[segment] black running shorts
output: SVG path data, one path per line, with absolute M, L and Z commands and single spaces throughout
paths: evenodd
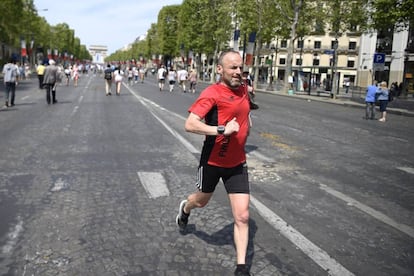
M 249 194 L 250 190 L 248 176 L 247 164 L 245 162 L 233 168 L 224 168 L 213 166 L 207 164 L 199 167 L 197 180 L 196 187 L 202 192 L 209 193 L 213 193 L 221 177 L 224 184 L 227 193 L 242 193 Z

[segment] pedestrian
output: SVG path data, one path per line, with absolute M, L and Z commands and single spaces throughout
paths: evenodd
M 254 88 L 253 86 L 253 82 L 251 78 L 248 70 L 244 70 L 242 74 L 242 78 L 243 82 L 247 87 L 249 98 L 250 106 L 251 110 L 255 110 L 259 108 L 259 106 L 254 102 L 255 94 Z
M 133 72 L 132 67 L 129 67 L 129 69 L 127 69 L 127 79 L 128 81 L 127 80 L 128 85 L 132 85 L 133 81 Z
M 39 84 L 39 89 L 43 89 L 43 82 L 45 67 L 43 64 L 43 62 L 42 62 L 37 66 L 36 71 L 38 76 Z
M 164 65 L 161 65 L 157 72 L 157 77 L 159 88 L 159 89 L 161 92 L 164 88 L 165 82 L 165 78 L 167 75 L 167 70 L 166 70 Z
M 77 87 L 78 85 L 78 81 L 80 76 L 80 72 L 82 69 L 82 65 L 79 65 L 79 66 L 75 64 L 73 67 L 72 74 L 72 78 L 74 81 L 74 86 Z
M 243 61 L 238 51 L 230 50 L 222 53 L 218 59 L 217 72 L 221 75 L 220 82 L 211 85 L 204 90 L 189 109 L 189 115 L 185 123 L 186 131 L 206 136 L 200 159 L 198 170 L 197 191 L 188 196 L 186 200 L 181 201 L 176 221 L 181 231 L 185 230 L 192 209 L 204 207 L 210 200 L 221 177 L 224 184 L 230 203 L 234 220 L 234 239 L 237 258 L 237 266 L 234 275 L 250 275 L 246 262 L 249 226 L 249 208 L 250 194 L 246 160 L 245 145 L 250 127 L 248 88 L 242 84 L 242 72 Z
M 190 90 L 192 93 L 196 93 L 195 92 L 197 81 L 197 73 L 195 69 L 192 69 L 189 76 L 190 86 Z
M 345 89 L 345 90 L 346 95 L 349 91 L 350 85 L 350 80 L 351 79 L 347 78 L 344 83 Z
M 139 72 L 141 83 L 144 83 L 144 79 L 146 75 L 146 69 L 142 66 L 140 66 Z
M 105 86 L 106 96 L 108 96 L 112 95 L 111 93 L 112 83 L 113 75 L 113 71 L 110 64 L 107 64 L 107 68 L 104 71 Z
M 366 90 L 366 94 L 365 101 L 366 105 L 365 118 L 366 120 L 371 119 L 371 120 L 375 119 L 375 113 L 374 111 L 376 99 L 376 93 L 378 89 L 377 85 L 377 81 L 374 81 L 373 84 L 369 85 Z
M 5 90 L 5 108 L 16 105 L 15 104 L 15 97 L 16 85 L 18 84 L 19 76 L 19 69 L 16 63 L 15 59 L 11 58 L 8 63 L 5 64 L 2 71 L 4 80 Z M 10 100 L 10 105 L 9 102 L 9 98 Z
M 138 81 L 139 77 L 140 78 L 139 74 L 140 76 L 139 70 L 135 65 L 133 68 L 134 81 L 135 85 Z
M 389 99 L 389 91 L 387 87 L 387 82 L 383 81 L 382 81 L 376 93 L 378 94 L 378 99 L 380 106 L 381 118 L 378 120 L 381 122 L 385 122 L 386 120 L 386 118 L 387 112 L 386 112 Z
M 120 96 L 121 86 L 122 82 L 124 73 L 122 69 L 121 71 L 121 66 L 119 65 L 117 69 L 114 71 L 114 75 L 116 91 L 116 95 Z
M 66 77 L 66 86 L 70 86 L 69 85 L 71 74 L 71 69 L 69 65 L 67 65 L 64 70 L 64 73 Z
M 46 100 L 48 104 L 53 103 L 53 104 L 57 103 L 56 96 L 56 91 L 58 76 L 58 68 L 55 64 L 55 60 L 51 59 L 48 61 L 49 65 L 45 68 L 43 84 L 46 89 Z
M 170 68 L 168 71 L 168 77 L 169 87 L 169 91 L 172 92 L 174 88 L 175 82 L 176 84 L 177 72 L 173 69 L 175 68 Z
M 179 85 L 182 89 L 183 92 L 186 93 L 186 84 L 188 77 L 188 71 L 183 68 L 181 68 L 181 69 L 177 71 L 177 76 L 179 84 Z

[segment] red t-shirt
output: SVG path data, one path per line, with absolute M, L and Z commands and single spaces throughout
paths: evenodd
M 212 136 L 206 136 L 201 154 L 200 163 L 201 166 L 207 163 L 210 165 L 227 168 L 231 168 L 237 166 L 246 161 L 245 146 L 249 129 L 249 115 L 250 109 L 249 100 L 247 92 L 247 86 L 241 85 L 237 91 L 233 91 L 223 84 L 218 83 L 210 86 L 203 91 L 193 105 L 189 108 L 189 112 L 193 113 L 204 119 L 205 123 L 212 126 L 225 125 L 235 117 L 240 126 L 239 132 L 233 134 L 229 136 L 220 135 Z

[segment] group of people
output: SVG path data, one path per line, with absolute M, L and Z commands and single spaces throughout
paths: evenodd
M 197 73 L 193 68 L 189 73 L 185 68 L 181 68 L 177 71 L 172 67 L 167 68 L 163 65 L 157 70 L 157 79 L 160 92 L 164 90 L 166 80 L 168 80 L 169 92 L 173 91 L 176 83 L 178 82 L 179 86 L 185 94 L 187 92 L 188 84 L 189 81 L 189 90 L 192 94 L 196 92 L 197 77 Z
M 116 95 L 120 95 L 121 91 L 121 87 L 123 79 L 124 73 L 120 66 L 115 68 L 114 68 L 109 64 L 107 64 L 107 68 L 104 71 L 105 88 L 106 96 L 111 96 L 112 94 L 112 82 L 115 82 L 115 89 Z
M 123 68 L 123 69 L 121 65 L 115 66 L 108 63 L 104 70 L 105 90 L 106 96 L 112 96 L 112 83 L 115 82 L 115 89 L 116 95 L 120 95 L 121 91 L 121 87 L 124 77 L 127 78 L 127 84 L 130 85 L 135 84 L 139 82 L 143 83 L 147 73 L 147 70 L 143 66 Z
M 387 106 L 390 100 L 393 96 L 391 91 L 387 88 L 387 82 L 383 81 L 378 85 L 378 81 L 374 81 L 371 85 L 367 87 L 365 100 L 366 106 L 365 119 L 369 119 L 374 120 L 375 118 L 375 106 L 378 101 L 379 105 L 379 109 L 381 114 L 381 118 L 377 119 L 381 122 L 385 122 L 387 113 Z

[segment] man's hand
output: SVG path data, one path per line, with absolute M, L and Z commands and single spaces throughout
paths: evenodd
M 238 122 L 236 121 L 236 117 L 233 118 L 233 119 L 226 124 L 225 129 L 224 135 L 228 136 L 235 132 L 238 132 L 240 128 L 240 126 Z

